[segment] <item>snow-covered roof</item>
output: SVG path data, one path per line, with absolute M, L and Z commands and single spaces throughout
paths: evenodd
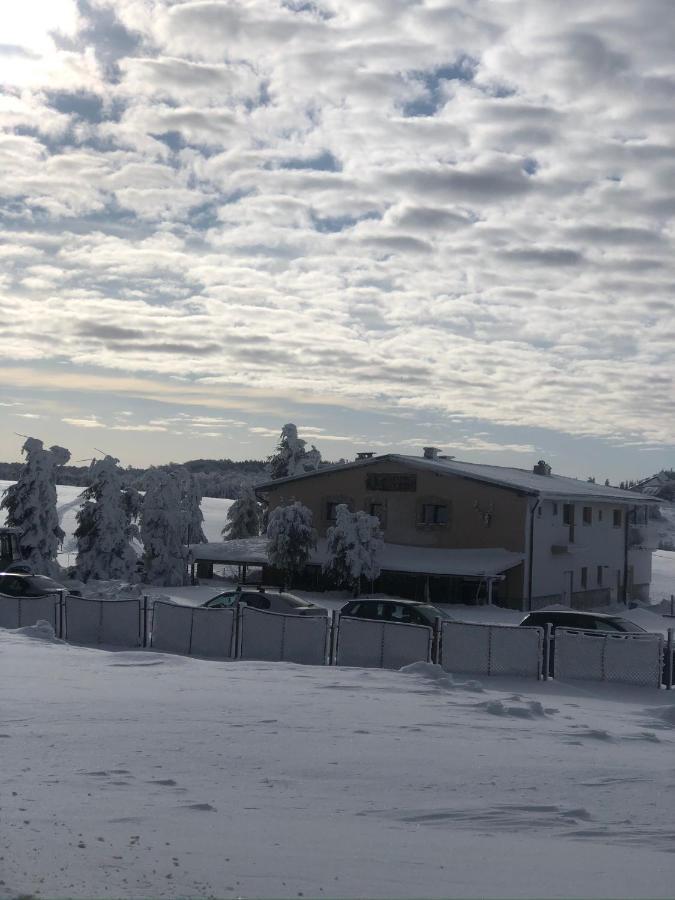
M 656 501 L 642 494 L 555 474 L 545 475 L 535 473 L 531 470 L 465 462 L 453 459 L 431 458 L 393 454 L 386 454 L 332 467 L 326 467 L 310 473 L 276 480 L 258 486 L 256 490 L 265 491 L 289 482 L 309 478 L 318 478 L 339 471 L 386 462 L 392 462 L 451 476 L 457 476 L 512 489 L 537 496 L 555 499 L 580 499 L 637 504 Z
M 458 549 L 433 548 L 385 543 L 380 562 L 382 571 L 431 575 L 447 575 L 481 577 L 493 577 L 519 564 L 523 559 L 523 554 L 508 551 L 502 548 Z M 224 564 L 267 565 L 267 537 L 255 537 L 246 539 L 210 543 L 194 544 L 190 546 L 191 557 L 196 561 L 207 561 Z M 326 540 L 320 539 L 310 558 L 310 564 L 321 565 L 326 561 Z

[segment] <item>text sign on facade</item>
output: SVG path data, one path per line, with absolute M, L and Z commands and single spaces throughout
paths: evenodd
M 417 488 L 416 475 L 402 474 L 389 474 L 369 473 L 366 477 L 366 490 L 373 491 L 408 492 L 415 492 Z

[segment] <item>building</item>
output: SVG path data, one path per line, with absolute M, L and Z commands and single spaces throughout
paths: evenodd
M 297 500 L 310 508 L 320 539 L 313 563 L 317 580 L 327 528 L 333 523 L 339 503 L 378 516 L 386 542 L 381 576 L 374 589 L 441 602 L 491 602 L 526 610 L 557 603 L 582 609 L 648 597 L 653 543 L 649 535 L 648 506 L 659 502 L 636 493 L 554 474 L 542 461 L 531 470 L 469 463 L 441 456 L 435 448 L 425 448 L 424 457 L 360 454 L 356 461 L 262 484 L 256 491 L 270 509 Z

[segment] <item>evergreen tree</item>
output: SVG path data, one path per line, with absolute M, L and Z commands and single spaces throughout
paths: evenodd
M 203 530 L 203 524 L 204 518 L 201 509 L 202 496 L 198 480 L 194 476 L 188 468 L 181 468 L 179 475 L 181 483 L 181 501 L 185 522 L 184 544 L 206 543 L 207 539 Z
M 271 565 L 281 570 L 285 574 L 286 582 L 290 585 L 294 576 L 300 573 L 308 562 L 311 551 L 316 544 L 316 532 L 312 526 L 312 515 L 310 510 L 297 501 L 289 505 L 277 507 L 270 513 L 267 530 L 268 544 L 268 557 Z
M 16 483 L 5 490 L 0 507 L 7 510 L 7 525 L 20 529 L 19 546 L 23 557 L 35 573 L 58 577 L 61 572 L 56 559 L 65 534 L 59 524 L 57 508 L 56 479 L 56 469 L 70 460 L 70 451 L 55 445 L 45 451 L 42 440 L 30 437 L 23 443 L 22 452 L 27 458 Z
M 185 514 L 181 501 L 181 487 L 177 476 L 156 469 L 150 469 L 146 475 L 146 491 L 141 508 L 140 521 L 140 533 L 144 548 L 144 579 L 147 583 L 167 586 L 187 584 L 188 580 L 187 562 L 188 556 L 187 547 L 184 540 L 186 533 L 186 521 Z
M 306 442 L 299 437 L 296 425 L 292 423 L 284 425 L 274 454 L 269 457 L 267 463 L 267 468 L 271 478 L 276 479 L 300 474 L 318 469 L 321 461 L 321 454 L 314 445 L 309 452 L 305 450 Z
M 138 528 L 133 522 L 140 509 L 140 495 L 133 489 L 123 489 L 122 484 L 122 472 L 118 465 L 119 460 L 106 455 L 103 460 L 94 460 L 90 468 L 91 484 L 80 496 L 84 502 L 76 516 L 77 564 L 78 576 L 85 582 L 91 579 L 109 579 L 132 580 L 135 574 L 137 557 L 129 541 L 139 536 Z
M 235 501 L 230 507 L 227 514 L 227 522 L 221 533 L 225 540 L 253 537 L 260 535 L 261 519 L 261 505 L 257 499 L 252 486 L 245 486 L 242 490 L 241 497 Z
M 369 515 L 362 511 L 352 513 L 346 504 L 339 504 L 336 510 L 336 523 L 327 530 L 327 551 L 328 557 L 324 570 L 332 573 L 338 585 L 359 592 L 362 576 L 372 583 L 380 573 L 380 559 L 384 544 L 379 521 L 376 516 Z

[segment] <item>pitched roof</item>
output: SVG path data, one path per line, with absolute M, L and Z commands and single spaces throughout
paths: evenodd
M 503 487 L 544 498 L 590 500 L 638 504 L 654 502 L 654 499 L 634 491 L 628 491 L 556 474 L 546 475 L 537 474 L 530 470 L 516 468 L 465 462 L 453 459 L 430 459 L 422 457 L 393 454 L 386 454 L 335 466 L 325 467 L 312 472 L 276 480 L 257 486 L 257 490 L 268 490 L 283 484 L 309 478 L 314 478 L 353 468 L 365 467 L 384 462 L 392 462 L 451 476 L 466 478 Z

